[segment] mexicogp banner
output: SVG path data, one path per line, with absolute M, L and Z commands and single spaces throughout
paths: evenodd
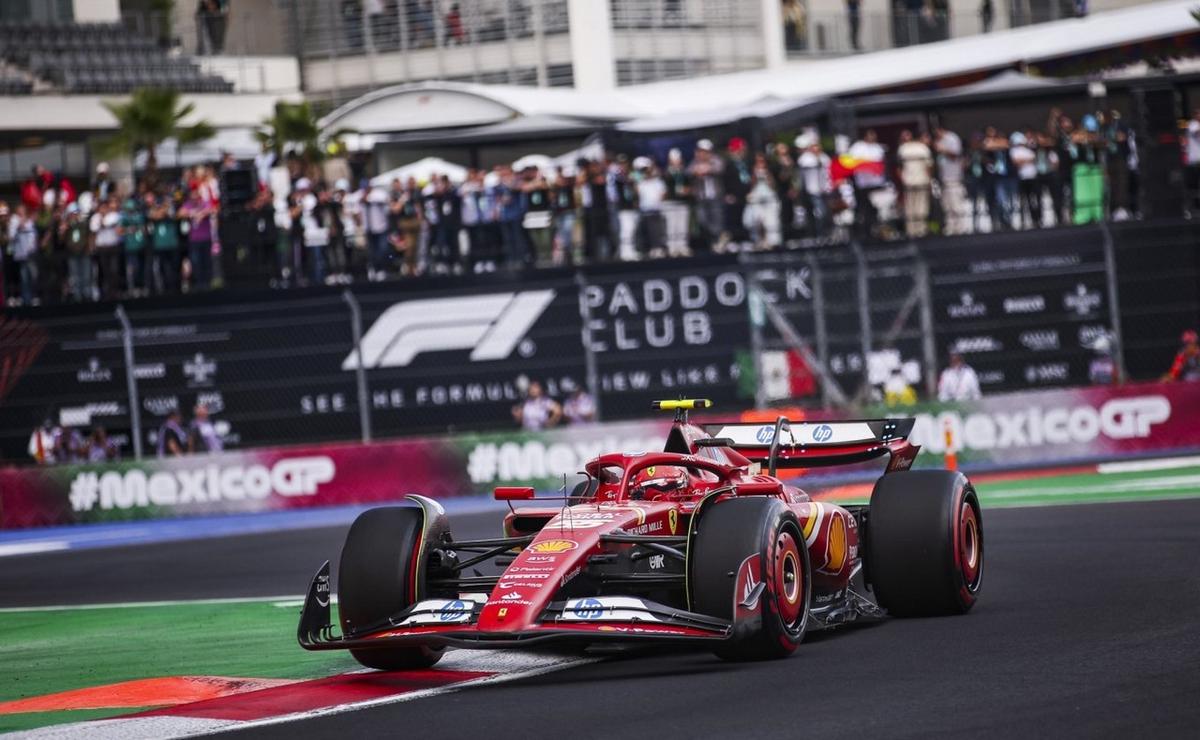
M 1120 386 L 1100 386 L 1000 394 L 972 402 L 923 404 L 908 408 L 873 408 L 870 415 L 881 416 L 913 415 L 917 420 L 910 439 L 928 453 L 945 454 L 945 430 L 949 425 L 960 464 L 991 467 L 1036 466 L 1162 454 L 1200 449 L 1200 383 L 1146 383 Z M 942 461 L 924 454 L 917 461 L 928 466 Z
M 580 480 L 576 474 L 591 457 L 607 452 L 634 453 L 661 449 L 670 423 L 661 417 L 652 421 L 585 425 L 542 432 L 471 433 L 448 437 L 407 438 L 369 444 L 347 443 L 268 448 L 180 458 L 36 468 L 0 468 L 0 529 L 66 524 L 266 511 L 324 506 L 397 502 L 410 492 L 441 498 L 488 495 L 496 485 L 532 485 L 544 494 Z M 946 424 L 951 428 L 961 463 L 969 467 L 1030 467 L 1200 450 L 1200 383 L 1081 388 L 995 395 L 970 403 L 921 405 L 908 409 L 868 408 L 865 416 L 914 415 L 917 421 L 911 438 L 928 453 L 918 458 L 918 466 L 941 466 Z
M 351 443 L 271 448 L 177 458 L 34 468 L 0 468 L 0 529 L 229 513 L 246 513 L 323 506 L 398 502 L 409 492 L 440 498 L 489 495 L 493 486 L 512 483 L 536 486 L 541 492 L 560 488 L 565 474 L 571 486 L 587 460 L 603 452 L 660 450 L 670 422 L 658 420 L 652 422 L 585 425 L 537 433 L 515 432 L 404 439 L 368 444 Z

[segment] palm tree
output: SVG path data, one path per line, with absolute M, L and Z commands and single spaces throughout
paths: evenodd
M 157 176 L 157 149 L 166 139 L 175 139 L 180 146 L 197 143 L 213 137 L 217 132 L 211 124 L 203 120 L 185 126 L 182 121 L 194 112 L 194 103 L 181 103 L 179 91 L 169 89 L 140 88 L 135 90 L 127 102 L 104 102 L 105 107 L 117 118 L 118 132 L 100 145 L 100 152 L 106 156 L 129 154 L 135 157 L 138 152 L 145 151 L 147 155 L 145 179 L 153 182 Z
M 310 169 L 324 160 L 327 155 L 338 155 L 346 150 L 341 139 L 346 135 L 356 133 L 353 129 L 341 128 L 330 131 L 324 130 L 310 102 L 290 103 L 281 101 L 276 103 L 274 115 L 264 120 L 261 129 L 256 132 L 256 138 L 264 147 L 275 152 L 277 158 L 287 154 L 294 154 L 300 158 L 305 174 L 309 174 Z

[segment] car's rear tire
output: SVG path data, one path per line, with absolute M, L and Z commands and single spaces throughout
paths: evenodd
M 338 572 L 339 617 L 344 635 L 379 622 L 409 606 L 417 600 L 412 579 L 415 573 L 417 588 L 424 581 L 423 564 L 413 562 L 419 555 L 423 531 L 424 515 L 421 509 L 413 507 L 382 507 L 368 510 L 359 515 L 350 528 L 343 549 Z M 364 666 L 384 670 L 399 670 L 430 667 L 441 658 L 444 649 L 425 646 L 372 649 L 350 649 L 351 655 Z
M 866 529 L 866 573 L 879 604 L 894 616 L 913 617 L 964 614 L 977 602 L 983 575 L 984 545 L 981 513 L 977 495 L 968 479 L 960 473 L 942 470 L 890 472 L 879 479 L 872 494 Z
M 689 549 L 688 578 L 692 609 L 697 612 L 734 622 L 734 635 L 713 651 L 726 660 L 759 660 L 785 657 L 795 651 L 806 633 L 811 595 L 811 567 L 801 528 L 795 514 L 778 499 L 754 496 L 720 501 L 703 513 Z M 757 559 L 761 580 L 767 584 L 758 603 L 758 617 L 751 620 L 737 620 L 738 604 L 744 597 L 738 590 L 738 573 L 747 559 Z

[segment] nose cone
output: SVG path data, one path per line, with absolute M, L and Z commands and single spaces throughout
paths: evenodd
M 478 630 L 490 632 L 517 632 L 536 626 L 540 621 L 540 616 L 560 588 L 580 571 L 588 556 L 598 545 L 599 533 L 593 530 L 561 530 L 547 526 L 539 537 L 521 552 L 499 580 L 481 612 L 477 624 Z

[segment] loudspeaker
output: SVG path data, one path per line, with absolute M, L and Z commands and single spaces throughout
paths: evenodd
M 229 169 L 221 171 L 221 193 L 223 206 L 232 207 L 241 207 L 256 196 L 255 175 L 253 170 L 245 169 Z
M 1186 197 L 1186 187 L 1182 167 L 1178 123 L 1181 117 L 1180 101 L 1176 89 L 1167 85 L 1134 89 L 1132 99 L 1134 110 L 1133 122 L 1138 144 L 1140 184 L 1140 210 L 1145 218 L 1169 218 L 1182 216 Z

